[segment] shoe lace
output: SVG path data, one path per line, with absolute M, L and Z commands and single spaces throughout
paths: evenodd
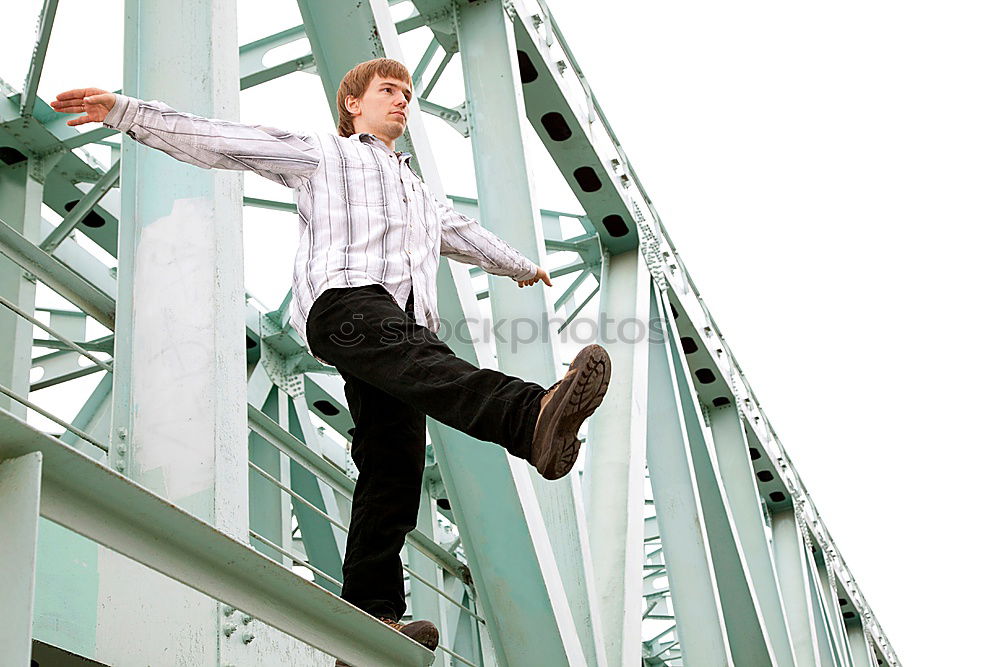
M 379 620 L 393 628 L 397 630 L 400 630 L 405 626 L 401 623 L 386 617 L 380 617 Z

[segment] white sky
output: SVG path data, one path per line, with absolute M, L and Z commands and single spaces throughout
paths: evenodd
M 854 0 L 823 4 L 772 0 L 695 2 L 549 0 L 554 14 L 690 270 L 900 658 L 907 667 L 992 662 L 993 603 L 1000 595 L 992 570 L 1000 438 L 989 427 L 993 385 L 1000 372 L 996 299 L 1000 161 L 1000 91 L 996 84 L 998 6 L 991 2 Z M 121 0 L 100 3 L 62 2 L 40 88 L 46 99 L 65 88 L 92 85 L 114 90 L 121 85 Z M 254 209 L 245 214 L 248 289 L 274 307 L 287 288 L 295 242 L 294 217 Z M 242 94 L 242 119 L 299 129 L 331 126 L 318 78 L 301 73 Z M 5 38 L 0 44 L 0 76 L 19 89 L 27 67 L 40 0 L 5 6 Z M 468 143 L 438 120 L 427 117 L 439 168 L 449 193 L 475 196 Z M 240 0 L 240 43 L 300 23 L 294 0 Z M 533 141 L 540 206 L 580 211 Z M 461 78 L 455 69 L 431 97 L 443 105 L 461 102 Z M 288 199 L 281 189 L 247 177 L 247 194 Z M 419 30 L 403 40 L 413 67 L 428 38 Z

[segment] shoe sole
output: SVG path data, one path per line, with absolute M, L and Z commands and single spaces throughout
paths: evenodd
M 562 382 L 546 406 L 546 412 L 557 417 L 548 419 L 540 427 L 535 440 L 542 443 L 547 443 L 536 467 L 545 479 L 556 480 L 568 474 L 575 463 L 582 443 L 577 437 L 580 426 L 601 404 L 609 386 L 611 367 L 610 358 L 602 346 L 591 344 L 582 349 L 573 360 Z
M 411 627 L 408 633 L 405 628 L 397 628 L 390 625 L 393 629 L 428 649 L 434 652 L 437 648 L 439 643 L 439 633 L 436 627 L 432 624 L 427 623 L 422 627 Z M 338 659 L 335 661 L 335 667 L 354 667 L 350 664 Z M 384 624 L 386 620 L 380 619 Z

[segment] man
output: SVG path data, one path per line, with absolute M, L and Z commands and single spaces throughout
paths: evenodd
M 400 552 L 406 534 L 415 527 L 425 452 L 427 415 L 481 440 L 498 443 L 513 455 L 530 461 L 547 480 L 568 474 L 579 454 L 578 428 L 603 400 L 610 376 L 610 358 L 600 345 L 586 346 L 575 358 L 565 376 L 549 388 L 464 362 L 437 338 L 436 277 L 440 254 L 516 280 L 521 287 L 550 282 L 549 274 L 474 221 L 436 199 L 409 166 L 409 154 L 395 152 L 395 141 L 403 134 L 410 110 L 412 79 L 402 63 L 382 58 L 359 64 L 344 77 L 338 92 L 339 134 L 299 134 L 179 113 L 160 102 L 147 102 L 93 88 L 63 92 L 51 106 L 57 111 L 86 114 L 69 120 L 69 126 L 99 121 L 178 159 L 205 168 L 249 170 L 296 190 L 301 239 L 294 266 L 291 323 L 316 358 L 337 368 L 344 379 L 347 402 L 356 427 L 350 452 L 359 469 L 344 563 L 343 598 L 433 650 L 438 642 L 438 631 L 427 620 L 400 625 L 405 606 Z

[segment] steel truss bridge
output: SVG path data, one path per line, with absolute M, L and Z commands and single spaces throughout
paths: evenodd
M 453 200 L 538 263 L 571 256 L 550 274 L 575 277 L 556 298 L 445 260 L 439 274 L 441 316 L 453 322 L 487 312 L 495 320 L 572 321 L 594 298 L 603 317 L 647 323 L 659 332 L 637 341 L 606 339 L 616 370 L 606 403 L 587 425 L 586 459 L 569 477 L 552 484 L 503 452 L 431 420 L 419 524 L 404 548 L 409 614 L 438 624 L 443 643 L 434 655 L 338 598 L 355 472 L 347 452 L 353 429 L 340 378 L 310 357 L 287 321 L 289 300 L 271 312 L 247 295 L 243 282 L 241 207 L 295 211 L 293 204 L 244 197 L 240 175 L 183 166 L 100 127 L 79 132 L 36 96 L 58 2 L 44 0 L 28 77 L 19 91 L 5 84 L 0 102 L 0 393 L 0 568 L 7 578 L 0 590 L 0 664 L 183 665 L 330 665 L 334 656 L 365 666 L 481 665 L 557 667 L 764 666 L 868 667 L 900 663 L 697 289 L 544 0 L 298 0 L 302 25 L 240 47 L 235 34 L 236 0 L 125 0 L 124 92 L 207 116 L 237 118 L 239 92 L 300 70 L 319 76 L 333 113 L 339 79 L 355 63 L 382 54 L 405 61 L 399 35 L 420 30 L 428 47 L 412 68 L 419 110 L 440 117 L 471 141 L 480 200 Z M 520 347 L 453 337 L 448 342 L 464 358 L 545 384 L 562 375 L 554 342 Z M 526 118 L 579 201 L 583 216 L 538 209 L 526 166 Z M 77 414 L 55 414 L 39 405 L 46 391 L 96 375 L 100 379 Z M 421 114 L 414 114 L 405 141 L 429 186 L 444 195 Z M 458 54 L 467 102 L 452 108 L 432 101 L 436 85 Z M 310 54 L 265 67 L 264 54 L 306 38 Z M 74 306 L 68 309 L 36 308 L 36 293 L 44 284 Z M 65 216 L 56 227 L 42 218 L 42 204 Z M 49 418 L 51 430 L 28 424 L 29 411 Z M 112 145 L 110 164 L 87 150 Z

